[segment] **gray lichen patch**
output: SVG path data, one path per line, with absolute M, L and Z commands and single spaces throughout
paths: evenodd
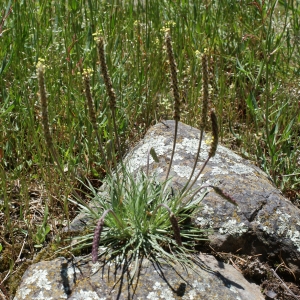
M 297 249 L 300 253 L 300 232 L 298 230 L 292 229 L 290 230 L 288 230 L 286 234 L 286 237 L 290 239 L 297 248 Z
M 199 282 L 198 280 L 194 280 L 191 284 L 192 288 L 187 294 L 182 297 L 183 300 L 195 300 L 199 299 L 197 298 L 199 293 L 204 293 L 211 288 L 211 285 L 207 282 Z
M 265 232 L 271 235 L 275 235 L 281 238 L 290 240 L 297 249 L 298 252 L 300 252 L 300 222 L 296 220 L 289 214 L 285 212 L 278 208 L 271 214 L 266 213 L 264 214 L 260 214 L 257 219 L 255 223 Z M 275 221 L 276 226 L 273 225 Z
M 19 293 L 20 294 L 15 297 L 15 299 L 35 299 L 54 300 L 54 298 L 52 297 L 50 292 L 52 287 L 50 281 L 49 283 L 48 275 L 49 275 L 47 270 L 39 269 L 37 269 L 32 275 L 27 277 L 24 281 L 23 285 L 25 286 L 23 290 L 22 288 Z M 38 293 L 34 293 L 35 287 L 37 287 L 39 291 Z
M 213 208 L 212 208 L 206 204 L 204 204 L 201 209 L 201 212 L 207 217 L 199 216 L 196 218 L 195 219 L 195 224 L 200 227 L 203 228 L 213 228 L 214 224 L 214 223 L 211 216 L 215 213 L 214 212 Z
M 178 175 L 177 176 L 187 179 L 189 179 L 190 176 L 192 171 L 192 167 L 183 165 L 174 165 L 173 168 L 174 172 Z M 201 179 L 203 176 L 203 174 L 202 173 L 199 177 L 199 179 L 197 181 L 198 184 L 200 184 L 202 183 Z M 192 176 L 192 180 L 196 179 L 197 173 Z
M 41 262 L 29 267 L 29 269 L 24 273 L 22 281 L 20 287 L 17 292 L 14 299 L 17 300 L 38 299 L 39 300 L 48 300 L 67 299 L 67 294 L 71 289 L 73 284 L 74 278 L 74 272 L 77 272 L 76 267 L 72 273 L 69 268 L 64 268 L 65 259 L 59 258 L 49 267 L 49 262 Z M 64 285 L 64 282 L 69 282 L 68 286 Z M 55 286 L 55 292 L 53 292 L 53 286 Z
M 160 124 L 157 124 L 151 132 L 146 135 L 143 141 L 138 144 L 128 155 L 126 159 L 130 172 L 134 172 L 139 169 L 146 167 L 149 149 L 153 147 L 161 161 L 160 165 L 166 167 L 172 151 L 173 142 L 168 131 L 166 135 L 161 134 L 162 132 Z M 240 175 L 248 175 L 256 176 L 257 170 L 252 166 L 243 164 L 243 159 L 233 152 L 222 146 L 218 146 L 217 153 L 210 161 L 211 168 L 210 169 L 211 175 L 232 173 Z M 171 170 L 179 177 L 189 178 L 192 170 L 192 168 L 199 144 L 199 137 L 197 138 L 189 136 L 181 136 L 180 133 L 176 145 L 174 159 L 174 163 Z M 197 166 L 198 171 L 200 169 L 202 164 L 205 160 L 207 158 L 210 147 L 210 137 L 204 135 L 204 139 L 201 144 L 201 149 Z M 149 162 L 150 166 L 155 165 L 155 164 L 151 156 Z M 184 126 L 181 122 L 179 126 Z M 180 163 L 184 161 L 184 165 Z
M 228 234 L 234 236 L 240 236 L 244 233 L 248 231 L 248 226 L 242 222 L 240 223 L 239 223 L 234 219 L 229 219 L 228 221 L 223 223 L 221 227 L 220 229 L 219 227 L 219 233 L 222 234 Z
M 175 299 L 172 292 L 168 287 L 166 283 L 156 282 L 155 282 L 153 286 L 153 291 L 152 291 L 148 293 L 146 299 L 154 300 L 158 300 L 162 299 L 167 300 L 175 300 Z
M 48 278 L 49 275 L 47 270 L 39 269 L 37 269 L 32 275 L 27 277 L 25 281 L 25 284 L 30 286 L 31 285 L 33 284 L 37 286 L 42 289 L 49 290 L 51 290 L 51 285 Z
M 154 148 L 156 153 L 158 156 L 162 156 L 167 153 L 171 151 L 172 147 L 172 145 L 171 144 L 167 145 L 165 143 L 166 138 L 161 136 L 157 136 L 150 139 L 149 139 L 139 147 L 130 155 L 126 159 L 129 170 L 129 172 L 133 173 L 139 169 L 146 166 L 147 164 L 148 155 L 149 149 Z M 153 159 L 150 155 L 149 162 L 151 165 L 154 161 Z

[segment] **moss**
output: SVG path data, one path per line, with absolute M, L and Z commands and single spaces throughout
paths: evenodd
M 21 281 L 23 275 L 27 269 L 32 263 L 32 261 L 25 261 L 20 267 L 9 279 L 8 281 L 8 285 L 9 291 L 11 296 L 14 296 L 19 285 Z
M 80 255 L 81 253 L 79 250 L 75 251 L 67 250 L 57 251 L 61 248 L 65 247 L 69 244 L 71 236 L 78 234 L 77 232 L 64 232 L 58 240 L 60 241 L 54 241 L 50 243 L 45 247 L 38 252 L 36 256 L 32 260 L 28 260 L 22 263 L 22 265 L 15 271 L 13 275 L 9 277 L 8 282 L 8 288 L 11 296 L 14 296 L 20 284 L 22 278 L 25 272 L 30 265 L 37 263 L 41 261 L 45 261 L 52 260 L 58 257 L 63 257 L 68 258 L 72 257 L 72 254 L 76 255 Z M 4 250 L 2 256 L 1 261 L 1 269 L 8 270 L 11 262 L 11 251 L 9 247 Z M 19 252 L 22 246 L 17 244 L 14 248 L 16 252 Z M 2 265 L 2 261 L 6 265 Z
M 20 252 L 22 247 L 22 243 L 16 243 L 12 245 L 6 243 L 0 257 L 0 272 L 3 272 L 9 269 L 14 260 L 16 259 Z

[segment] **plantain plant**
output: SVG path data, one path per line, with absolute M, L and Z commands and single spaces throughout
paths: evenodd
M 95 131 L 100 151 L 104 157 L 107 170 L 107 175 L 103 185 L 103 192 L 99 193 L 89 182 L 83 183 L 92 195 L 92 202 L 88 205 L 80 199 L 74 200 L 85 214 L 89 216 L 89 221 L 83 234 L 74 239 L 71 246 L 74 251 L 92 247 L 92 260 L 95 264 L 100 258 L 117 258 L 121 262 L 129 258 L 134 264 L 134 275 L 139 265 L 139 258 L 146 257 L 155 261 L 164 260 L 171 264 L 177 262 L 191 266 L 190 262 L 196 245 L 206 238 L 207 231 L 199 228 L 191 222 L 192 217 L 201 209 L 201 201 L 207 193 L 205 186 L 193 190 L 194 183 L 200 175 L 210 158 L 215 155 L 218 142 L 218 128 L 216 114 L 211 111 L 212 130 L 213 140 L 207 159 L 198 173 L 195 180 L 191 183 L 191 179 L 195 170 L 201 148 L 201 142 L 204 130 L 207 125 L 208 97 L 207 62 L 207 54 L 203 55 L 202 63 L 203 77 L 203 109 L 199 145 L 192 174 L 182 190 L 175 193 L 171 187 L 172 180 L 169 176 L 176 147 L 176 141 L 178 125 L 180 118 L 180 104 L 177 74 L 177 66 L 175 61 L 170 33 L 167 31 L 165 39 L 171 77 L 171 86 L 174 97 L 174 114 L 175 126 L 174 139 L 170 162 L 165 180 L 161 182 L 156 179 L 154 175 L 149 175 L 149 156 L 158 161 L 154 148 L 149 149 L 147 171 L 141 171 L 136 174 L 131 174 L 122 158 L 122 151 L 119 140 L 115 115 L 117 106 L 116 95 L 113 89 L 105 59 L 104 42 L 102 36 L 98 41 L 98 49 L 101 71 L 109 98 L 110 114 L 106 117 L 111 120 L 113 129 L 111 133 L 115 140 L 112 147 L 113 169 L 105 157 L 105 148 L 97 124 L 90 87 L 89 72 L 83 72 L 83 78 L 87 105 L 89 112 L 90 121 Z M 50 152 L 57 161 L 56 153 L 51 142 L 50 132 L 47 128 L 47 121 L 45 116 L 43 120 L 46 140 L 48 141 Z M 229 196 L 224 194 L 218 187 L 210 186 L 225 199 L 236 206 L 236 202 Z M 45 94 L 41 89 L 40 93 L 42 102 L 45 112 L 48 106 L 44 103 Z M 37 78 L 42 78 L 43 69 L 39 67 L 40 76 Z M 40 82 L 40 86 L 44 87 L 44 82 Z M 119 156 L 119 164 L 116 163 Z

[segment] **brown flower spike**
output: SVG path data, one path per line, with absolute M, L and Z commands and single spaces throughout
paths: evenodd
M 176 241 L 179 246 L 183 245 L 182 244 L 181 236 L 180 234 L 180 230 L 176 216 L 172 213 L 170 213 L 169 218 L 170 216 L 170 221 L 172 225 L 172 228 L 174 232 L 174 236 Z
M 238 206 L 237 202 L 228 194 L 218 187 L 214 186 L 208 186 L 212 188 L 213 188 L 216 193 L 223 198 L 232 204 L 236 206 Z
M 101 234 L 103 230 L 105 217 L 110 212 L 120 226 L 122 227 L 122 225 L 118 218 L 112 209 L 108 209 L 104 211 L 95 228 L 93 241 L 92 248 L 92 262 L 95 263 L 96 263 L 98 256 L 98 250 Z
M 177 70 L 177 66 L 175 60 L 173 51 L 172 46 L 171 37 L 169 33 L 169 31 L 166 35 L 166 45 L 171 74 L 172 86 L 173 93 L 174 99 L 174 113 L 173 117 L 175 121 L 179 121 L 180 119 L 180 99 L 178 87 Z
M 180 230 L 176 216 L 174 214 L 169 207 L 169 206 L 163 203 L 157 206 L 155 210 L 152 214 L 152 216 L 156 214 L 157 210 L 161 207 L 163 207 L 169 212 L 169 216 L 172 227 L 174 233 L 174 237 L 176 241 L 179 246 L 182 246 L 182 241 L 181 239 Z
M 104 43 L 103 38 L 99 38 L 98 43 L 98 53 L 100 61 L 101 70 L 102 76 L 103 74 L 104 81 L 106 88 L 110 101 L 110 106 L 113 111 L 116 107 L 116 95 L 112 85 L 111 79 L 108 73 L 107 62 L 106 64 L 104 49 Z
M 111 110 L 115 135 L 117 147 L 118 147 L 119 154 L 121 157 L 121 150 L 116 121 L 116 95 L 114 90 L 112 86 L 112 82 L 108 72 L 107 64 L 105 58 L 104 45 L 104 41 L 102 37 L 100 37 L 98 41 L 98 55 L 99 55 L 101 71 L 104 79 L 104 81 L 109 99 L 109 105 Z M 116 164 L 115 154 L 113 157 L 115 164 L 116 166 Z
M 205 131 L 207 123 L 207 114 L 209 98 L 208 85 L 208 70 L 207 55 L 205 54 L 203 54 L 202 59 L 202 70 L 203 94 L 203 102 L 201 118 L 201 122 L 200 126 L 201 130 Z
M 209 153 L 209 157 L 211 157 L 215 156 L 216 151 L 218 143 L 218 123 L 217 118 L 214 112 L 215 111 L 211 111 L 211 115 L 212 129 L 213 143 L 212 141 L 211 147 Z

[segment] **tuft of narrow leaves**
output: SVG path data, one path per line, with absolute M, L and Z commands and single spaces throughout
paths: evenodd
M 193 250 L 192 245 L 200 243 L 204 238 L 206 231 L 186 221 L 200 210 L 200 203 L 205 194 L 183 204 L 180 195 L 172 195 L 167 187 L 169 180 L 161 183 L 157 182 L 154 177 L 150 177 L 143 173 L 129 174 L 128 167 L 122 166 L 119 180 L 112 174 L 107 176 L 104 183 L 105 187 L 104 191 L 100 194 L 89 185 L 88 187 L 94 196 L 92 204 L 95 209 L 91 212 L 86 207 L 81 206 L 91 219 L 87 227 L 87 235 L 76 237 L 77 243 L 72 245 L 74 250 L 92 246 L 92 259 L 95 263 L 98 258 L 119 256 L 121 262 L 128 253 L 132 253 L 134 262 L 140 255 L 155 259 L 163 259 L 169 262 L 180 262 L 186 265 L 190 264 L 188 258 Z M 102 252 L 98 254 L 98 246 L 101 246 Z

